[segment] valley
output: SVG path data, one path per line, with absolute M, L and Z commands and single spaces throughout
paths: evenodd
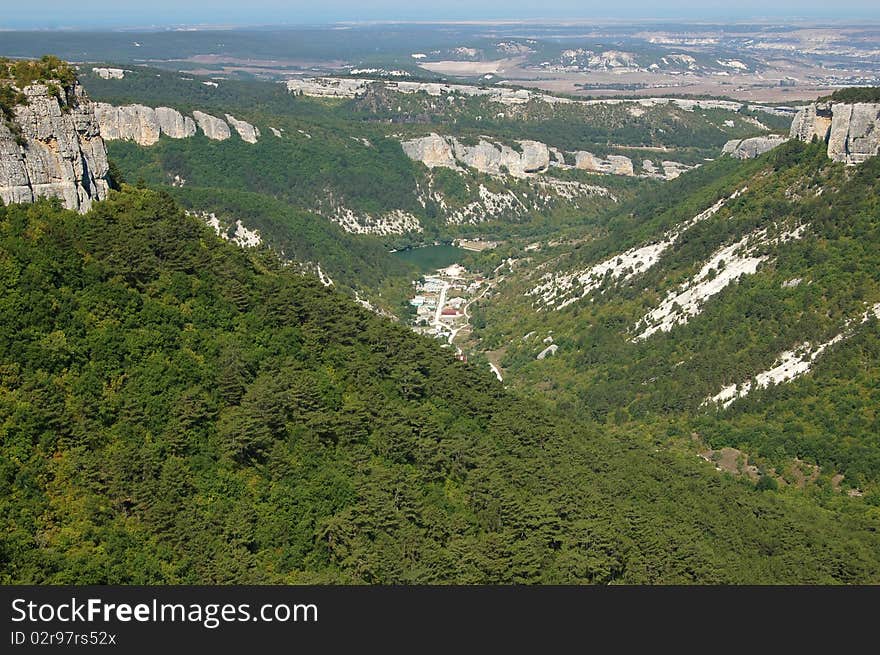
M 790 31 L 730 29 L 623 28 L 559 24 L 552 37 L 539 25 L 396 31 L 391 50 L 364 56 L 365 27 L 353 29 L 347 46 L 316 40 L 269 56 L 272 30 L 254 60 L 239 48 L 253 40 L 231 30 L 223 53 L 206 56 L 209 33 L 104 36 L 89 47 L 106 54 L 73 65 L 53 57 L 0 60 L 0 515 L 0 580 L 9 584 L 791 584 L 876 583 L 880 578 L 880 222 L 880 105 L 871 28 Z M 14 35 L 5 45 L 13 55 L 25 47 Z

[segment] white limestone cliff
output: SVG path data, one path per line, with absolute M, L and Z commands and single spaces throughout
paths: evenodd
M 444 137 L 432 132 L 430 135 L 402 142 L 403 149 L 409 158 L 423 163 L 430 168 L 439 167 L 458 169 L 463 165 L 491 175 L 500 175 L 507 173 L 515 177 L 522 178 L 546 171 L 551 164 L 550 150 L 545 144 L 530 140 L 516 141 L 519 151 L 508 145 L 491 142 L 483 138 L 476 145 L 468 145 L 453 137 Z
M 443 167 L 454 169 L 458 168 L 450 142 L 445 138 L 435 133 L 427 136 L 401 142 L 404 152 L 410 159 L 421 162 L 430 168 Z
M 579 169 L 594 172 L 630 176 L 634 176 L 634 169 L 632 161 L 627 156 L 617 155 L 610 155 L 605 159 L 600 158 L 587 151 L 578 151 L 574 153 L 575 157 L 575 167 Z
M 188 116 L 184 116 L 176 110 L 168 107 L 158 107 L 155 111 L 161 132 L 171 138 L 179 139 L 193 137 L 196 133 L 196 126 L 194 120 Z
M 241 138 L 248 143 L 256 143 L 261 135 L 258 127 L 226 113 L 229 124 L 221 119 L 200 111 L 193 112 L 193 117 L 186 116 L 177 110 L 169 107 L 152 108 L 147 106 L 136 104 L 117 107 L 106 103 L 95 103 L 95 113 L 102 137 L 106 140 L 131 140 L 143 146 L 154 145 L 162 134 L 175 139 L 189 138 L 197 134 L 197 126 L 209 138 L 215 140 L 225 140 L 231 137 L 230 123 Z
M 104 199 L 109 192 L 107 156 L 92 103 L 78 84 L 63 90 L 61 99 L 51 94 L 48 87 L 42 84 L 33 84 L 22 89 L 28 102 L 14 107 L 14 124 L 21 132 L 17 137 L 4 121 L 0 121 L 0 198 L 5 203 L 32 202 L 42 197 L 59 197 L 66 208 L 83 212 L 88 211 L 94 201 Z
M 193 116 L 198 126 L 209 139 L 222 141 L 230 138 L 231 134 L 228 124 L 221 119 L 200 111 L 194 111 Z
M 880 154 L 880 103 L 815 103 L 801 109 L 793 121 L 790 132 L 791 137 L 810 142 L 814 136 L 821 141 L 827 140 L 827 155 L 833 161 L 853 165 L 861 163 L 869 158 Z
M 236 131 L 243 140 L 248 143 L 257 143 L 260 133 L 259 129 L 246 121 L 236 119 L 235 117 L 229 114 L 224 114 L 228 122 Z
M 780 135 L 769 135 L 739 140 L 731 140 L 726 143 L 722 150 L 722 154 L 726 154 L 738 159 L 753 159 L 777 147 L 789 139 Z
M 95 113 L 100 129 L 102 137 L 107 140 L 131 140 L 140 145 L 147 146 L 152 145 L 158 141 L 161 130 L 158 118 L 154 109 L 138 104 L 116 107 L 106 103 L 95 103 Z

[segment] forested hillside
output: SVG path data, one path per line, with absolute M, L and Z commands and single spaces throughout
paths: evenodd
M 840 486 L 876 505 L 880 502 L 880 426 L 877 418 L 880 343 L 877 318 L 880 299 L 879 159 L 874 158 L 855 168 L 829 162 L 822 144 L 789 143 L 761 159 L 743 164 L 720 161 L 665 185 L 651 197 L 640 197 L 574 246 L 546 247 L 522 260 L 516 271 L 480 309 L 476 333 L 481 351 L 499 352 L 509 385 L 553 398 L 557 406 L 605 425 L 651 425 L 668 432 L 670 441 L 708 449 L 738 448 L 779 484 L 802 485 L 801 474 L 791 471 L 805 462 L 822 468 L 809 475 L 825 491 Z M 554 356 L 536 360 L 548 333 L 557 347 Z
M 488 371 L 456 360 L 438 345 L 364 311 L 340 293 L 280 265 L 270 252 L 246 251 L 221 241 L 165 194 L 127 187 L 82 216 L 47 202 L 0 209 L 0 583 L 64 583 L 551 582 L 778 583 L 880 582 L 879 508 L 838 494 L 816 497 L 790 490 L 762 491 L 751 482 L 722 475 L 690 455 L 659 449 L 665 436 L 647 428 L 590 424 L 504 390 Z

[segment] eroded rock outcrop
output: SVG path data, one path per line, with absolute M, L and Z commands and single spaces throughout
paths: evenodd
M 117 68 L 95 67 L 91 70 L 99 77 L 106 80 L 114 79 L 119 80 L 124 79 L 126 72 L 131 72 L 124 69 Z
M 255 144 L 261 135 L 259 128 L 247 122 L 226 113 L 227 124 L 224 120 L 200 111 L 193 112 L 193 117 L 183 115 L 175 109 L 167 107 L 152 108 L 137 104 L 117 107 L 106 103 L 95 103 L 95 111 L 103 138 L 107 140 L 131 140 L 143 146 L 150 146 L 158 141 L 160 134 L 176 139 L 188 138 L 195 135 L 198 127 L 209 138 L 215 140 L 225 140 L 231 137 L 230 124 L 244 141 Z
M 815 103 L 801 109 L 796 116 L 791 127 L 791 137 L 810 142 L 815 137 L 820 140 L 827 140 L 827 153 L 830 159 L 850 165 L 858 164 L 873 156 L 880 154 L 880 103 Z
M 402 147 L 407 156 L 432 168 L 437 166 L 458 169 L 460 164 L 491 175 L 509 174 L 515 177 L 527 177 L 534 174 L 546 171 L 550 165 L 550 150 L 544 143 L 528 140 L 517 141 L 519 151 L 508 145 L 495 143 L 482 139 L 475 145 L 468 145 L 453 137 L 444 137 L 437 134 L 432 134 L 424 137 L 402 142 Z
M 833 161 L 846 163 L 852 165 L 860 163 L 871 157 L 880 154 L 880 103 L 856 103 L 854 104 L 833 104 L 832 109 L 833 117 L 828 140 L 828 155 Z
M 811 142 L 814 136 L 821 141 L 826 141 L 832 122 L 832 112 L 830 103 L 815 103 L 800 109 L 793 119 L 790 131 L 790 138 Z
M 231 133 L 228 124 L 221 119 L 200 111 L 194 111 L 193 116 L 199 127 L 208 138 L 214 140 L 225 140 L 231 137 Z
M 27 99 L 27 103 L 15 106 L 13 125 L 21 132 L 17 136 L 4 121 L 0 120 L 0 196 L 4 203 L 32 202 L 41 197 L 59 197 L 66 208 L 86 212 L 94 201 L 105 198 L 109 189 L 107 178 L 108 164 L 105 149 L 92 103 L 78 84 L 63 90 L 61 98 L 54 96 L 44 84 L 33 84 L 22 89 Z
M 594 172 L 630 176 L 634 176 L 634 169 L 632 161 L 627 156 L 617 155 L 610 155 L 604 159 L 598 157 L 587 151 L 578 151 L 574 153 L 575 157 L 575 167 L 579 169 Z
M 775 148 L 788 140 L 786 137 L 778 135 L 765 136 L 755 137 L 742 140 L 731 140 L 726 143 L 722 150 L 722 154 L 727 154 L 738 159 L 753 159 Z
M 535 141 L 518 141 L 522 152 L 518 152 L 508 145 L 491 143 L 482 138 L 475 146 L 466 145 L 453 138 L 453 150 L 456 160 L 465 165 L 485 173 L 498 175 L 506 172 L 515 177 L 523 177 L 546 170 L 549 166 L 550 160 L 549 150 L 546 145 Z
M 244 141 L 252 144 L 257 143 L 260 133 L 259 129 L 253 125 L 245 121 L 236 119 L 235 117 L 227 113 L 225 116 L 228 122 L 236 131 Z
M 140 145 L 147 146 L 152 145 L 158 141 L 161 131 L 159 122 L 155 109 L 138 104 L 116 107 L 106 103 L 95 103 L 95 115 L 97 119 L 102 137 L 108 140 L 132 140 Z
M 404 151 L 410 159 L 421 162 L 430 168 L 443 167 L 458 170 L 467 167 L 494 176 L 509 174 L 520 179 L 546 172 L 551 166 L 566 169 L 574 168 L 596 173 L 629 176 L 636 176 L 634 165 L 631 159 L 623 155 L 609 155 L 605 158 L 601 158 L 587 151 L 568 152 L 575 165 L 566 163 L 566 155 L 560 150 L 537 141 L 527 140 L 516 141 L 517 148 L 483 139 L 474 145 L 465 144 L 457 138 L 433 134 L 400 142 Z M 646 159 L 640 176 L 661 179 L 673 179 L 694 166 L 672 161 L 664 161 L 658 165 Z
M 166 107 L 159 107 L 155 110 L 158 123 L 162 133 L 172 138 L 179 139 L 193 137 L 196 133 L 196 125 L 193 119 L 187 116 L 183 116 L 181 113 L 174 109 Z
M 431 134 L 427 136 L 402 142 L 402 146 L 405 153 L 410 159 L 421 162 L 430 168 L 439 167 L 458 168 L 450 142 L 439 134 Z

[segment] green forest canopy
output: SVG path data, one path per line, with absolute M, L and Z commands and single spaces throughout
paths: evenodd
M 435 343 L 363 310 L 341 294 L 280 266 L 268 252 L 248 252 L 222 242 L 165 194 L 126 187 L 82 216 L 61 209 L 56 201 L 0 208 L 0 558 L 0 583 L 14 583 L 694 583 L 815 583 L 880 581 L 879 509 L 838 495 L 818 499 L 790 490 L 759 490 L 753 483 L 720 475 L 696 457 L 658 450 L 652 431 L 599 429 L 504 391 L 488 370 L 459 362 Z

